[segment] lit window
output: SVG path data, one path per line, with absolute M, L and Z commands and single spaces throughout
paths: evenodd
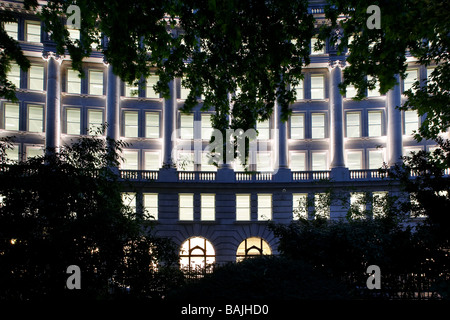
M 324 218 L 326 219 L 330 217 L 330 198 L 329 194 L 323 193 L 319 193 L 314 195 L 314 204 L 315 218 Z
M 19 146 L 17 145 L 12 145 L 12 148 L 10 149 L 6 149 L 5 151 L 7 160 L 10 162 L 18 162 L 19 160 Z
M 361 135 L 361 117 L 360 112 L 347 112 L 346 115 L 346 127 L 347 137 L 360 137 Z
M 320 139 L 325 138 L 325 114 L 321 113 L 313 113 L 311 116 L 311 135 L 312 139 Z
M 192 221 L 194 218 L 194 195 L 192 194 L 179 194 L 179 220 L 184 221 Z
M 181 114 L 180 117 L 180 138 L 183 139 L 193 139 L 194 137 L 194 116 L 191 114 Z
M 372 213 L 374 218 L 380 218 L 385 216 L 386 214 L 385 210 L 388 194 L 389 193 L 384 191 L 381 191 L 377 192 L 373 192 L 372 197 L 373 197 L 372 202 Z
M 81 92 L 81 79 L 79 76 L 79 72 L 71 69 L 67 69 L 67 92 L 70 93 L 80 94 Z
M 362 151 L 347 151 L 347 166 L 349 170 L 361 170 L 362 168 Z
M 182 171 L 194 171 L 194 153 L 192 152 L 180 152 L 178 153 L 177 166 L 177 170 Z
M 20 117 L 19 116 L 19 105 L 17 104 L 5 104 L 4 107 L 4 129 L 7 130 L 12 130 L 16 131 L 19 130 Z
M 368 114 L 368 136 L 371 137 L 377 137 L 382 135 L 382 112 L 380 111 L 369 111 Z
M 251 201 L 250 194 L 236 194 L 236 221 L 250 221 L 251 217 Z
M 15 40 L 18 40 L 18 23 L 16 22 L 8 22 L 4 24 L 4 28 L 8 35 L 9 36 Z
M 28 88 L 32 90 L 43 90 L 44 88 L 44 67 L 42 66 L 32 65 L 29 70 L 29 84 Z
M 404 112 L 404 123 L 405 135 L 410 135 L 414 134 L 414 131 L 417 131 L 419 127 L 419 119 L 416 111 L 414 110 L 408 110 Z
M 217 168 L 213 163 L 209 152 L 202 152 L 201 155 L 201 171 L 217 171 Z
M 272 253 L 271 249 L 269 245 L 266 241 L 261 238 L 257 237 L 251 237 L 244 240 L 239 246 L 237 250 L 236 257 L 237 262 L 241 261 L 246 258 L 264 255 L 271 255 Z
M 149 152 L 145 152 L 145 170 L 151 170 L 155 171 L 160 169 L 161 165 L 160 153 L 159 152 L 151 151 L 147 151 Z
M 67 30 L 69 33 L 69 39 L 73 42 L 77 41 L 75 40 L 80 40 L 80 30 L 76 29 L 67 29 Z
M 297 114 L 292 114 L 290 118 L 290 138 L 293 139 L 304 139 L 304 120 L 305 118 L 303 113 L 295 113 Z
M 139 85 L 134 83 L 131 85 L 127 83 L 125 83 L 125 96 L 128 97 L 137 97 L 139 94 Z
M 158 80 L 158 76 L 151 76 L 147 78 L 146 83 L 146 97 L 149 98 L 159 98 L 159 93 L 156 93 L 154 89 L 154 86 L 157 84 Z
M 349 84 L 346 88 L 346 98 L 352 98 L 356 96 L 357 95 L 357 91 L 355 87 L 354 86 L 354 85 Z
M 258 132 L 257 139 L 262 140 L 266 140 L 270 139 L 270 123 L 268 119 L 257 123 L 257 128 L 256 128 Z
M 81 110 L 78 108 L 74 109 L 66 109 L 66 133 L 68 134 L 79 135 L 80 133 L 80 128 Z
M 416 69 L 412 70 L 407 70 L 406 72 L 406 76 L 404 80 L 404 92 L 410 89 L 412 89 L 412 87 L 415 81 L 417 81 L 418 76 L 418 70 Z
M 136 212 L 136 194 L 134 193 L 122 193 L 122 201 L 123 205 L 128 207 L 131 214 L 134 215 Z
M 121 168 L 121 169 L 128 170 L 138 170 L 138 151 L 123 151 L 122 158 L 123 156 L 123 162 Z
M 324 76 L 322 75 L 311 75 L 311 99 L 324 99 Z
M 258 199 L 258 220 L 261 221 L 270 220 L 272 217 L 272 195 L 270 194 L 259 194 L 257 195 Z
M 210 140 L 213 133 L 213 130 L 211 122 L 211 114 L 202 114 L 201 117 L 201 136 L 202 140 Z
M 143 214 L 145 219 L 152 220 L 158 220 L 158 194 L 152 193 L 144 193 L 143 196 L 143 206 L 144 210 Z
M 207 239 L 200 237 L 193 237 L 186 240 L 182 245 L 180 251 L 180 263 L 181 269 L 188 271 L 198 271 L 211 268 L 215 262 L 215 251 L 211 243 Z
M 298 85 L 294 87 L 294 89 L 296 93 L 296 99 L 297 101 L 305 99 L 304 98 L 304 80 L 299 80 L 299 84 Z
M 327 157 L 326 153 L 320 152 L 313 152 L 312 155 L 312 170 L 315 171 L 320 171 L 327 170 Z
M 383 165 L 384 160 L 383 157 L 383 151 L 379 150 L 370 150 L 369 153 L 369 169 L 373 170 L 374 169 L 378 169 L 382 167 Z
M 187 99 L 188 96 L 190 92 L 190 90 L 182 85 L 182 81 L 186 79 L 184 77 L 181 82 L 180 80 L 180 99 L 184 100 Z
M 103 95 L 103 71 L 95 70 L 89 70 L 89 94 L 92 95 Z
M 27 160 L 31 158 L 43 156 L 44 154 L 44 152 L 43 147 L 39 146 L 26 146 L 26 158 Z
M 35 21 L 27 20 L 25 23 L 25 41 L 32 42 L 40 42 L 41 40 L 41 24 L 39 21 Z
M 257 171 L 262 172 L 270 172 L 272 171 L 271 154 L 270 152 L 258 152 L 257 155 L 257 162 L 256 167 Z
M 92 109 L 88 110 L 88 133 L 94 134 L 96 132 L 102 127 L 103 121 L 103 111 L 101 110 L 95 110 Z
M 364 193 L 361 193 L 357 192 L 355 193 L 351 193 L 350 196 L 350 204 L 352 212 L 352 218 L 362 217 L 366 209 L 366 207 L 364 199 Z
M 44 110 L 43 106 L 29 105 L 28 108 L 28 125 L 27 127 L 29 132 L 43 132 Z
M 204 221 L 213 221 L 215 218 L 215 195 L 213 194 L 201 194 L 201 220 Z
M 125 111 L 124 114 L 124 136 L 127 137 L 138 137 L 138 112 L 130 111 Z
M 158 112 L 147 112 L 145 113 L 146 121 L 146 137 L 149 138 L 160 138 L 160 127 L 159 129 L 160 123 L 160 116 Z
M 292 152 L 290 155 L 290 169 L 293 171 L 305 171 L 306 163 L 306 154 L 303 152 Z
M 379 82 L 377 81 L 376 80 L 375 87 L 373 90 L 368 90 L 367 96 L 369 97 L 373 97 L 380 96 L 380 92 L 379 91 L 380 87 L 379 86 Z M 367 80 L 369 81 L 373 79 L 371 76 L 367 76 Z
M 293 194 L 293 219 L 296 220 L 301 219 L 299 218 L 306 219 L 308 218 L 308 194 Z
M 316 38 L 312 38 L 311 41 L 311 55 L 324 54 L 325 52 L 325 46 L 321 49 L 315 49 L 315 46 L 318 41 L 318 39 Z
M 20 69 L 19 65 L 15 64 L 11 64 L 11 67 L 7 75 L 8 80 L 13 83 L 16 87 L 16 88 L 20 88 Z

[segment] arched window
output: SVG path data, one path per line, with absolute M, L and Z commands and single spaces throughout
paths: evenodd
M 237 261 L 241 261 L 246 258 L 251 257 L 263 255 L 271 255 L 272 253 L 271 249 L 268 243 L 264 239 L 257 237 L 251 237 L 244 240 L 239 246 L 236 253 Z
M 210 241 L 204 238 L 200 237 L 193 237 L 186 240 L 182 245 L 180 251 L 180 265 L 183 270 L 193 271 L 201 269 L 206 269 L 210 268 L 215 262 L 215 251 Z

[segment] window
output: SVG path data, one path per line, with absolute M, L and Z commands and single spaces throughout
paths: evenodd
M 204 221 L 213 221 L 215 218 L 215 195 L 213 194 L 201 194 L 201 220 Z
M 419 127 L 419 119 L 416 111 L 414 110 L 408 110 L 404 112 L 404 134 L 407 135 L 413 135 L 415 130 L 416 131 L 417 131 Z
M 184 100 L 187 99 L 187 98 L 189 94 L 190 90 L 182 85 L 182 81 L 186 79 L 184 77 L 180 82 L 180 99 Z
M 160 169 L 161 165 L 160 153 L 158 152 L 152 151 L 149 151 L 145 152 L 145 170 L 151 170 L 155 171 Z
M 328 219 L 330 216 L 330 198 L 329 194 L 325 193 L 319 193 L 314 195 L 314 202 L 315 218 L 323 218 Z
M 189 271 L 197 271 L 212 268 L 212 266 L 215 262 L 215 251 L 211 243 L 207 239 L 200 237 L 193 237 L 188 239 L 181 245 L 180 254 L 180 265 L 181 269 Z
M 236 194 L 236 221 L 250 221 L 251 219 L 251 198 L 250 194 Z
M 257 123 L 257 128 L 256 128 L 258 132 L 257 139 L 260 140 L 266 140 L 270 139 L 270 122 L 268 119 Z
M 103 95 L 103 71 L 97 70 L 89 70 L 89 94 L 92 95 Z
M 380 218 L 386 215 L 385 209 L 388 195 L 388 192 L 383 191 L 379 191 L 377 192 L 373 192 L 372 195 L 372 213 L 374 218 Z
M 368 114 L 368 136 L 371 137 L 377 137 L 382 135 L 382 111 L 369 111 Z
M 270 194 L 259 194 L 257 195 L 258 201 L 258 219 L 259 221 L 263 221 L 270 220 L 272 217 L 272 195 Z
M 217 171 L 217 168 L 213 163 L 210 155 L 209 152 L 202 152 L 201 155 L 201 171 Z
M 66 109 L 66 133 L 68 134 L 79 135 L 80 133 L 81 109 L 77 108 Z
M 158 112 L 146 112 L 145 115 L 146 132 L 145 134 L 146 138 L 160 138 L 160 127 L 159 129 L 160 123 L 160 116 Z
M 133 84 L 131 85 L 127 83 L 125 83 L 125 96 L 128 97 L 135 97 L 139 96 L 139 85 L 137 84 Z
M 20 160 L 19 151 L 19 146 L 17 145 L 12 145 L 12 149 L 7 149 L 5 150 L 7 161 L 8 159 L 9 163 L 13 162 L 17 162 Z
M 412 89 L 412 87 L 415 81 L 417 81 L 418 75 L 418 70 L 416 69 L 412 69 L 414 70 L 407 70 L 405 79 L 403 81 L 404 86 L 403 90 L 404 92 L 410 89 Z
M 192 221 L 194 218 L 194 195 L 192 194 L 179 194 L 179 220 L 184 221 Z
M 123 156 L 123 161 L 121 169 L 128 170 L 138 170 L 138 151 L 134 151 L 126 150 L 128 151 L 123 151 L 122 158 Z
M 178 153 L 177 166 L 177 170 L 182 171 L 194 171 L 194 153 L 192 152 L 180 152 Z
M 308 219 L 308 194 L 293 194 L 293 219 L 295 220 L 299 220 L 300 218 L 304 219 Z
M 4 104 L 4 129 L 7 130 L 12 130 L 16 131 L 19 130 L 20 116 L 19 109 L 19 105 L 17 104 Z
M 7 77 L 9 81 L 13 83 L 16 87 L 16 88 L 20 88 L 20 69 L 19 65 L 15 64 L 11 64 L 11 68 L 7 74 Z
M 299 80 L 299 84 L 296 86 L 294 88 L 296 95 L 296 99 L 297 101 L 305 99 L 304 98 L 304 80 Z
M 312 139 L 320 139 L 325 138 L 325 114 L 321 113 L 313 113 L 311 116 L 311 135 Z
M 43 156 L 44 154 L 44 152 L 43 147 L 39 146 L 26 146 L 25 151 L 26 149 L 26 158 L 27 160 L 31 158 L 36 157 Z
M 194 118 L 193 114 L 181 114 L 180 117 L 180 138 L 183 139 L 193 139 L 194 137 Z
M 384 160 L 383 157 L 383 151 L 381 150 L 370 150 L 369 153 L 369 169 L 373 170 L 374 169 L 378 169 L 382 167 L 383 165 Z
M 326 153 L 320 152 L 313 152 L 312 155 L 312 170 L 315 171 L 320 171 L 327 170 L 327 157 Z
M 159 78 L 157 77 L 159 76 L 151 76 L 147 78 L 146 83 L 146 97 L 149 98 L 159 98 L 159 93 L 156 93 L 153 88 L 157 83 Z
M 68 28 L 67 30 L 69 33 L 69 39 L 73 42 L 77 41 L 75 40 L 80 40 L 80 30 L 76 29 L 72 29 Z
M 365 201 L 365 197 L 364 193 L 359 192 L 355 192 L 350 194 L 350 206 L 352 214 L 352 219 L 358 218 L 362 218 L 364 213 L 366 209 Z
M 25 41 L 32 42 L 40 42 L 41 40 L 41 25 L 40 21 L 35 21 L 27 20 L 25 23 Z
M 43 106 L 32 105 L 28 105 L 28 123 L 27 127 L 29 132 L 43 132 L 44 120 L 44 110 Z
M 67 72 L 67 90 L 65 90 L 69 93 L 80 94 L 81 92 L 81 79 L 79 76 L 78 71 L 70 69 L 68 69 Z
M 6 32 L 8 35 L 9 36 L 15 40 L 18 40 L 18 23 L 16 22 L 8 22 L 4 24 L 4 28 Z
M 202 140 L 210 140 L 213 133 L 213 130 L 211 122 L 211 114 L 202 114 L 201 117 L 201 136 Z
M 145 219 L 152 220 L 158 220 L 158 194 L 154 193 L 144 193 L 143 196 L 143 207 L 144 209 L 143 214 Z
M 349 84 L 346 88 L 346 98 L 352 98 L 356 96 L 357 95 L 357 91 L 355 87 L 354 86 L 354 85 Z
M 311 99 L 324 99 L 324 76 L 322 75 L 311 75 Z
M 292 114 L 290 120 L 290 138 L 293 139 L 304 139 L 304 122 L 305 118 L 303 113 L 295 113 L 297 114 Z
M 434 82 L 431 77 L 433 72 L 435 69 L 435 67 L 430 67 L 426 69 L 427 77 L 427 84 L 433 84 Z
M 347 137 L 360 137 L 361 135 L 361 116 L 360 112 L 347 112 L 346 115 L 346 129 Z
M 94 134 L 94 133 L 102 127 L 103 121 L 103 111 L 101 110 L 97 110 L 92 109 L 88 110 L 88 133 Z
M 127 137 L 138 137 L 138 112 L 132 111 L 125 111 L 124 114 L 124 136 Z
M 349 170 L 359 170 L 363 169 L 362 166 L 362 151 L 347 151 L 347 166 Z
M 379 88 L 379 83 L 377 80 L 375 83 L 375 88 L 372 90 L 368 90 L 367 96 L 369 97 L 373 97 L 380 96 L 380 91 L 379 93 L 380 86 Z M 369 81 L 373 79 L 371 76 L 367 76 L 367 80 Z
M 258 152 L 257 155 L 257 163 L 256 167 L 257 171 L 262 172 L 268 172 L 272 171 L 271 154 L 270 152 Z
M 318 39 L 316 38 L 312 38 L 311 41 L 311 55 L 325 54 L 325 46 L 321 49 L 315 49 L 315 45 L 318 41 Z
M 257 237 L 251 237 L 244 240 L 239 246 L 236 253 L 236 258 L 237 262 L 241 261 L 246 258 L 264 255 L 271 255 L 272 253 L 271 249 L 269 245 L 266 241 L 261 238 Z
M 29 81 L 28 88 L 32 90 L 44 90 L 44 67 L 42 66 L 32 65 L 29 70 Z
M 122 196 L 122 202 L 125 206 L 129 207 L 130 212 L 132 215 L 136 214 L 136 194 L 134 193 L 126 193 L 126 192 L 121 194 Z
M 290 169 L 293 171 L 305 171 L 306 163 L 306 154 L 303 152 L 292 152 L 290 155 Z

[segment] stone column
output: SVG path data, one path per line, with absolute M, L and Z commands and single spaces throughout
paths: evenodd
M 111 139 L 118 140 L 120 136 L 120 81 L 118 76 L 114 74 L 112 65 L 108 64 L 107 67 L 107 90 L 106 95 L 106 118 L 108 126 L 107 129 L 107 137 Z
M 274 106 L 275 110 L 275 131 L 275 137 L 274 141 L 276 145 L 273 152 L 277 152 L 278 161 L 275 162 L 274 180 L 281 182 L 288 182 L 292 180 L 292 174 L 290 169 L 288 165 L 288 157 L 287 134 L 287 129 L 286 122 L 281 121 L 281 114 L 282 112 L 281 107 L 276 101 Z
M 46 152 L 49 153 L 57 152 L 60 146 L 61 122 L 61 77 L 60 70 L 62 59 L 58 57 L 52 52 L 46 54 L 43 58 L 47 60 L 47 87 L 45 121 L 45 138 Z
M 399 75 L 396 75 L 397 83 L 392 89 L 387 92 L 386 97 L 386 106 L 388 119 L 387 124 L 387 133 L 388 165 L 393 166 L 402 162 L 401 158 L 402 154 L 402 120 L 401 111 L 396 108 L 401 106 L 401 102 L 400 79 Z

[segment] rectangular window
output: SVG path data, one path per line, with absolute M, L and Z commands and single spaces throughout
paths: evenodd
M 304 139 L 304 127 L 305 117 L 303 113 L 296 113 L 291 115 L 290 120 L 290 138 L 293 139 Z
M 131 212 L 131 213 L 133 216 L 136 212 L 136 194 L 134 193 L 122 193 L 122 201 L 123 205 L 127 206 Z
M 201 117 L 201 136 L 202 140 L 210 140 L 213 133 L 213 130 L 211 122 L 211 114 L 202 114 Z
M 77 70 L 68 69 L 67 72 L 67 93 L 81 94 L 81 79 Z
M 257 195 L 258 203 L 258 221 L 264 221 L 272 219 L 272 195 L 270 194 L 259 194 Z
M 325 54 L 325 46 L 321 49 L 315 49 L 315 46 L 318 41 L 318 39 L 316 38 L 311 38 L 311 55 Z
M 426 69 L 427 79 L 427 84 L 431 84 L 435 82 L 431 80 L 431 76 L 433 72 L 435 69 L 435 67 L 430 67 Z
M 76 29 L 67 28 L 69 29 L 67 29 L 69 33 L 69 39 L 73 42 L 77 41 L 75 40 L 80 40 L 80 30 Z
M 11 64 L 11 67 L 7 75 L 8 80 L 13 83 L 16 87 L 16 88 L 20 88 L 20 69 L 19 65 L 15 64 Z
M 213 221 L 215 218 L 215 195 L 213 194 L 201 194 L 201 220 L 204 221 Z
M 124 114 L 124 136 L 127 137 L 138 137 L 138 112 L 130 111 L 125 111 Z
M 417 81 L 418 75 L 418 70 L 416 69 L 412 69 L 414 70 L 407 70 L 405 79 L 403 80 L 404 86 L 404 92 L 410 89 L 412 89 L 413 84 Z
M 272 171 L 271 154 L 270 152 L 258 152 L 257 155 L 257 165 L 256 167 L 258 172 L 270 172 Z
M 308 194 L 293 194 L 293 219 L 295 220 L 299 220 L 300 218 L 305 219 L 309 218 L 308 217 L 308 204 L 307 197 L 308 199 Z
M 138 151 L 123 151 L 122 155 L 123 159 L 121 169 L 128 170 L 138 170 L 138 155 L 139 155 Z
M 194 218 L 194 195 L 192 194 L 179 194 L 179 220 L 184 221 L 192 221 Z
M 321 113 L 313 113 L 311 116 L 311 135 L 312 139 L 320 139 L 325 138 L 325 114 Z
M 158 112 L 146 112 L 145 114 L 145 118 L 146 124 L 145 122 L 146 128 L 146 138 L 160 138 L 160 116 Z
M 180 99 L 184 100 L 187 99 L 187 98 L 189 94 L 190 90 L 182 85 L 182 82 L 184 79 L 185 78 L 181 79 L 180 84 Z
M 89 110 L 88 111 L 88 133 L 93 134 L 101 128 L 103 123 L 103 111 L 101 110 L 95 110 L 91 109 Z
M 379 91 L 380 87 L 379 86 L 379 82 L 377 81 L 376 80 L 375 87 L 373 90 L 368 90 L 367 96 L 369 97 L 373 97 L 380 96 L 380 92 Z M 373 79 L 371 76 L 367 76 L 367 80 L 369 81 Z
M 361 116 L 360 112 L 347 112 L 346 115 L 346 129 L 347 137 L 360 137 L 361 135 Z
M 329 194 L 323 193 L 319 193 L 314 195 L 314 204 L 315 218 L 319 218 L 317 217 L 328 219 L 330 216 L 330 198 Z
M 125 83 L 125 96 L 128 97 L 138 97 L 139 95 L 139 85 L 137 84 L 133 84 L 131 85 L 127 83 Z
M 347 166 L 349 170 L 359 170 L 363 169 L 362 166 L 362 151 L 347 151 Z
M 374 218 L 379 218 L 384 217 L 386 213 L 385 210 L 387 202 L 388 192 L 382 191 L 378 191 L 380 192 L 373 192 L 372 195 L 372 213 Z
M 211 160 L 209 152 L 202 152 L 201 155 L 201 171 L 206 171 L 213 172 L 217 171 L 217 167 L 212 163 L 212 158 Z
M 32 90 L 44 90 L 44 67 L 42 66 L 32 65 L 29 70 L 29 83 L 28 88 Z
M 81 123 L 80 125 L 81 117 L 81 109 L 77 108 L 66 109 L 66 133 L 68 134 L 79 135 L 80 133 L 80 129 Z
M 10 161 L 18 162 L 19 160 L 19 147 L 20 146 L 16 145 L 11 146 L 14 148 L 10 149 L 6 149 L 5 151 L 6 155 L 6 158 Z
M 378 169 L 382 167 L 383 165 L 384 160 L 383 157 L 383 151 L 381 150 L 370 150 L 369 153 L 369 169 L 373 170 L 374 169 Z
M 188 140 L 189 139 L 193 139 L 194 137 L 194 115 L 192 114 L 181 114 L 180 117 L 180 138 Z
M 178 158 L 176 162 L 177 166 L 177 170 L 182 171 L 194 171 L 194 153 L 192 152 L 179 152 L 178 154 Z
M 97 70 L 89 70 L 89 94 L 92 95 L 103 95 L 103 71 Z
M 160 98 L 159 93 L 157 93 L 154 91 L 154 87 L 157 83 L 159 79 L 158 76 L 151 76 L 147 78 L 146 83 L 146 97 L 149 98 Z
M 145 170 L 150 170 L 155 171 L 160 169 L 161 165 L 160 153 L 158 152 L 152 151 L 149 151 L 145 152 Z
M 366 207 L 364 199 L 364 193 L 358 192 L 352 192 L 354 193 L 350 193 L 350 206 L 352 210 L 352 218 L 358 218 L 356 217 L 362 218 L 366 209 Z
M 4 129 L 7 130 L 11 130 L 18 131 L 19 129 L 20 118 L 19 105 L 17 104 L 5 104 L 4 107 Z
M 44 152 L 43 147 L 39 146 L 26 146 L 26 158 L 27 160 L 31 158 L 36 157 L 43 156 L 44 154 Z
M 18 23 L 16 22 L 8 22 L 4 24 L 4 28 L 8 35 L 9 36 L 15 40 L 18 40 Z
M 296 86 L 294 88 L 296 95 L 296 101 L 303 100 L 304 98 L 304 80 L 299 80 L 299 84 Z
M 144 219 L 151 220 L 158 220 L 158 194 L 154 193 L 144 193 L 143 196 L 143 205 L 144 213 L 143 211 Z
M 40 42 L 41 40 L 41 25 L 40 21 L 36 21 L 28 20 L 25 23 L 25 41 L 32 42 Z
M 368 136 L 371 137 L 377 137 L 382 135 L 382 111 L 369 111 L 368 114 Z
M 251 219 L 251 198 L 250 194 L 236 194 L 236 221 L 250 221 Z
M 311 99 L 324 99 L 325 95 L 324 94 L 324 76 L 322 75 L 311 75 Z
M 258 132 L 257 139 L 260 140 L 266 140 L 270 139 L 270 121 L 268 120 L 264 120 L 266 121 L 258 122 L 256 128 Z
M 43 132 L 44 124 L 44 110 L 43 106 L 29 105 L 28 108 L 28 123 L 27 127 L 29 132 Z
M 327 157 L 326 153 L 318 152 L 313 152 L 312 155 L 312 170 L 315 171 L 320 171 L 327 170 Z
M 416 111 L 414 110 L 408 110 L 404 112 L 404 134 L 406 135 L 410 135 L 414 134 L 414 131 L 417 131 L 419 127 L 419 119 Z
M 353 86 L 355 85 L 348 85 L 346 88 L 346 98 L 352 98 L 356 96 L 357 95 L 357 91 L 355 87 Z
M 292 152 L 290 155 L 290 169 L 293 171 L 305 171 L 306 165 L 306 154 L 303 152 Z

